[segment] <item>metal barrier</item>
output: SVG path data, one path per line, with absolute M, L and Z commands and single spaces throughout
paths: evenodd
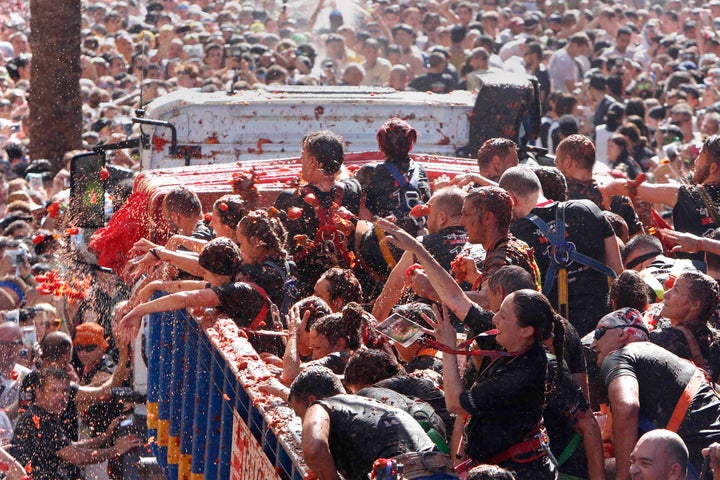
M 278 399 L 259 393 L 256 386 L 261 381 L 273 375 L 232 321 L 220 318 L 211 328 L 201 328 L 196 318 L 182 310 L 150 315 L 146 347 L 148 362 L 148 433 L 153 451 L 169 480 L 232 479 L 280 479 L 303 480 L 308 473 L 299 453 L 300 422 L 289 407 Z

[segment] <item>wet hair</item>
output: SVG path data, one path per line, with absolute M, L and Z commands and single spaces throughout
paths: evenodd
M 564 357 L 565 341 L 565 328 L 563 320 L 554 310 L 545 296 L 536 290 L 524 289 L 513 292 L 513 307 L 517 317 L 519 326 L 524 327 L 530 326 L 534 328 L 534 340 L 543 341 L 551 337 L 555 355 L 560 365 Z M 554 384 L 561 377 L 561 369 L 557 368 Z
M 231 195 L 225 195 L 216 200 L 213 206 L 213 214 L 218 216 L 222 224 L 234 230 L 240 221 L 246 213 L 246 203 L 240 195 Z
M 470 470 L 467 475 L 466 480 L 516 480 L 515 475 L 510 471 L 500 466 L 488 464 L 483 464 L 475 467 Z
M 625 246 L 621 253 L 623 263 L 625 264 L 630 253 L 637 249 L 639 251 L 648 253 L 655 252 L 659 255 L 663 253 L 663 249 L 661 241 L 657 238 L 651 235 L 645 234 L 639 234 L 630 239 Z
M 265 210 L 260 209 L 247 212 L 238 224 L 237 232 L 242 234 L 248 238 L 255 238 L 260 246 L 265 247 L 269 252 L 271 258 L 285 259 L 287 255 L 285 247 L 287 236 L 287 232 L 279 219 L 270 215 Z
M 462 189 L 454 186 L 442 188 L 434 192 L 433 197 L 434 201 L 433 208 L 443 212 L 451 218 L 459 218 L 462 213 L 462 207 L 466 194 Z
M 342 298 L 345 304 L 352 302 L 361 303 L 363 300 L 363 295 L 362 286 L 351 269 L 345 269 L 338 267 L 332 267 L 324 272 L 321 276 L 319 280 L 327 280 L 329 285 L 328 290 L 331 300 L 333 301 L 338 298 Z
M 507 294 L 519 290 L 527 289 L 532 290 L 536 290 L 537 286 L 532 276 L 528 271 L 521 267 L 516 265 L 506 265 L 492 273 L 488 278 L 488 288 L 493 290 L 499 287 Z
M 530 195 L 540 192 L 542 188 L 541 184 L 538 178 L 530 168 L 523 166 L 512 167 L 505 171 L 501 177 L 499 183 L 500 187 L 517 196 L 522 198 L 526 198 Z
M 320 366 L 310 366 L 300 373 L 291 384 L 288 399 L 288 403 L 294 399 L 305 403 L 311 395 L 319 399 L 330 397 L 338 394 L 342 394 L 346 393 L 344 388 L 338 376 L 333 373 L 330 369 Z
M 166 194 L 164 201 L 166 207 L 169 212 L 178 213 L 186 217 L 196 217 L 200 215 L 202 211 L 202 206 L 197 194 L 184 187 L 175 187 Z
M 406 122 L 398 118 L 392 118 L 384 123 L 377 132 L 377 140 L 380 151 L 384 153 L 387 159 L 405 159 L 408 155 L 417 140 L 418 132 Z
M 466 201 L 481 213 L 486 212 L 490 212 L 495 215 L 496 227 L 503 232 L 508 230 L 511 219 L 513 203 L 510 194 L 505 190 L 499 187 L 479 187 L 471 190 L 466 197 Z
M 635 124 L 630 122 L 627 122 L 618 129 L 618 133 L 624 136 L 630 141 L 632 145 L 628 145 L 630 146 L 638 144 L 642 144 L 643 140 L 641 135 L 640 130 Z
M 309 332 L 311 328 L 316 322 L 319 319 L 325 316 L 332 314 L 332 310 L 323 299 L 313 295 L 303 298 L 293 305 L 298 307 L 300 314 L 300 318 L 302 319 L 306 311 L 310 310 L 310 316 L 306 324 L 305 331 Z
M 720 135 L 716 134 L 717 135 L 712 135 L 705 139 L 703 143 L 703 151 L 707 155 L 708 159 L 712 162 L 720 165 Z
M 545 198 L 559 202 L 567 201 L 568 197 L 567 180 L 557 167 L 537 166 L 535 167 L 531 167 L 533 171 L 538 178 L 542 187 Z
M 361 344 L 361 327 L 364 320 L 364 311 L 358 303 L 351 302 L 344 307 L 341 313 L 335 313 L 322 317 L 313 325 L 313 329 L 327 338 L 330 344 L 334 344 L 341 339 L 345 339 L 347 348 L 353 350 L 358 348 Z
M 234 276 L 239 270 L 241 263 L 241 254 L 239 248 L 235 242 L 228 238 L 223 237 L 219 237 L 208 242 L 199 254 L 198 261 L 201 267 L 215 274 Z
M 45 387 L 51 380 L 61 380 L 65 381 L 70 382 L 71 380 L 69 373 L 65 369 L 57 367 L 52 367 L 39 371 L 38 380 L 38 387 L 43 391 Z
M 621 241 L 625 242 L 629 240 L 629 229 L 627 223 L 624 218 L 620 215 L 609 211 L 603 210 L 603 215 L 610 223 L 613 229 L 614 233 Z
M 556 157 L 568 156 L 581 168 L 587 170 L 592 170 L 595 162 L 596 150 L 591 140 L 586 136 L 579 134 L 574 134 L 563 139 L 556 148 Z
M 393 307 L 392 312 L 394 314 L 396 313 L 426 328 L 432 328 L 423 317 L 423 314 L 431 319 L 431 320 L 436 321 L 435 315 L 430 305 L 422 302 L 415 302 L 411 303 L 397 305 Z
M 477 154 L 478 165 L 481 170 L 489 166 L 495 156 L 504 158 L 517 151 L 517 144 L 512 140 L 505 138 L 498 137 L 496 138 L 491 138 L 485 141 L 478 151 Z
M 641 312 L 644 311 L 650 300 L 648 290 L 648 286 L 639 274 L 639 273 L 632 270 L 625 270 L 611 283 L 608 295 L 608 302 L 611 310 L 615 310 L 626 307 L 633 308 Z
M 40 357 L 42 361 L 52 362 L 60 360 L 72 350 L 72 340 L 65 332 L 51 332 L 44 337 L 40 344 Z
M 718 297 L 720 294 L 720 288 L 715 280 L 711 277 L 698 271 L 687 271 L 678 276 L 678 280 L 681 278 L 687 282 L 688 287 L 687 292 L 689 301 L 696 301 L 700 303 L 701 308 L 698 312 L 696 319 L 704 322 L 708 321 L 715 311 L 718 304 Z
M 302 140 L 302 144 L 311 156 L 315 157 L 318 163 L 318 168 L 324 173 L 328 175 L 333 175 L 339 171 L 344 161 L 344 140 L 338 135 L 330 131 L 321 131 L 308 133 Z
M 346 365 L 344 373 L 344 380 L 346 385 L 351 385 L 364 387 L 395 376 L 405 374 L 404 368 L 385 351 L 373 349 L 363 349 L 354 353 L 349 359 Z

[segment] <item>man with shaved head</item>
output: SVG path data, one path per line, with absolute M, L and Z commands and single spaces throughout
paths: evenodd
M 671 431 L 663 429 L 656 429 L 645 433 L 637 442 L 630 456 L 630 474 L 633 479 L 650 480 L 684 480 L 687 474 L 688 466 L 688 449 L 680 436 Z

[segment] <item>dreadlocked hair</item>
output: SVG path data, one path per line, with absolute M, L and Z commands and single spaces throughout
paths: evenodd
M 328 340 L 331 345 L 341 339 L 345 339 L 347 348 L 353 350 L 359 348 L 361 344 L 361 328 L 364 316 L 364 310 L 359 304 L 352 302 L 344 307 L 341 313 L 335 313 L 322 317 L 314 324 L 313 328 L 320 334 L 324 335 Z
M 287 232 L 280 219 L 264 210 L 258 209 L 246 213 L 244 217 L 238 223 L 237 231 L 248 238 L 253 238 L 257 241 L 259 246 L 265 247 L 268 251 L 271 258 L 284 260 L 287 256 L 287 252 L 285 249 L 287 238 Z

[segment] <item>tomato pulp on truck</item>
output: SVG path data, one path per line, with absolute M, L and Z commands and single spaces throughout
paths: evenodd
M 215 199 L 231 190 L 228 181 L 234 174 L 254 168 L 259 174 L 257 182 L 262 207 L 271 205 L 278 193 L 300 174 L 299 156 L 302 139 L 308 132 L 329 129 L 341 135 L 347 143 L 346 165 L 383 160 L 377 149 L 376 132 L 385 121 L 394 116 L 406 119 L 419 133 L 413 153 L 425 166 L 431 178 L 444 174 L 452 176 L 477 168 L 474 159 L 479 148 L 487 138 L 502 137 L 513 139 L 521 148 L 538 136 L 540 116 L 537 80 L 529 76 L 503 73 L 479 75 L 478 92 L 458 91 L 441 95 L 424 92 L 399 92 L 386 88 L 281 86 L 248 91 L 203 93 L 196 90 L 179 90 L 150 102 L 141 118 L 132 119 L 140 125 L 140 151 L 143 173 L 135 180 L 134 191 L 126 206 L 115 214 L 110 224 L 98 232 L 90 246 L 99 256 L 99 264 L 119 271 L 127 260 L 126 254 L 134 241 L 144 236 L 162 242 L 162 233 L 152 226 L 158 224 L 158 205 L 170 185 L 184 185 L 198 193 L 207 212 Z M 101 157 L 113 145 L 107 145 L 97 154 Z M 89 211 L 78 202 L 80 213 Z
M 127 253 L 138 238 L 145 237 L 162 244 L 164 232 L 159 228 L 162 199 L 171 188 L 182 185 L 198 193 L 205 211 L 210 211 L 215 199 L 231 190 L 230 180 L 235 173 L 260 172 L 257 184 L 260 205 L 270 206 L 279 192 L 300 175 L 300 141 L 310 131 L 329 129 L 343 136 L 347 143 L 346 174 L 368 162 L 384 160 L 377 150 L 376 131 L 389 118 L 395 116 L 408 120 L 418 131 L 419 137 L 412 156 L 424 165 L 431 180 L 442 174 L 450 176 L 477 169 L 475 154 L 486 138 L 505 137 L 515 140 L 521 147 L 538 135 L 540 115 L 536 80 L 522 75 L 483 75 L 478 93 L 458 92 L 442 95 L 419 92 L 397 92 L 387 89 L 286 87 L 253 91 L 205 93 L 189 90 L 180 91 L 157 99 L 148 105 L 143 117 L 133 120 L 141 126 L 140 148 L 143 171 L 137 176 L 130 199 L 94 237 L 89 248 L 98 255 L 98 264 L 120 272 L 128 259 Z M 246 425 L 255 425 L 258 439 L 280 438 L 283 429 L 294 417 L 280 421 L 249 410 L 268 401 L 253 395 L 251 387 L 258 377 L 259 365 L 248 365 L 248 360 L 235 361 L 239 350 L 228 346 L 231 335 L 221 335 L 226 347 L 221 353 L 230 354 L 227 366 L 249 377 L 237 394 L 237 405 L 243 405 L 241 398 L 250 399 L 240 414 L 232 413 L 236 427 L 231 438 L 246 438 L 235 433 L 251 431 Z M 104 170 L 104 150 L 131 147 L 129 140 L 122 147 L 108 145 L 75 160 L 78 176 L 72 180 L 77 212 L 87 212 L 94 199 L 103 198 L 106 180 L 115 174 Z M 198 351 L 180 363 L 173 357 L 171 370 L 159 365 L 168 343 L 156 343 L 147 350 L 156 355 L 149 378 L 163 379 L 169 370 L 182 372 L 189 364 L 203 381 L 214 378 L 215 367 L 208 367 L 199 360 Z M 177 441 L 184 456 L 185 436 L 166 438 L 173 421 L 161 418 L 163 409 L 155 407 L 160 413 L 157 424 L 171 424 L 162 434 L 158 426 L 158 445 L 169 453 L 168 443 Z M 211 405 L 234 404 L 236 398 L 211 387 L 207 389 Z M 264 444 L 248 447 L 249 441 L 243 444 L 253 459 L 274 456 Z M 161 401 L 172 397 L 177 384 L 168 381 L 168 390 L 149 388 Z M 88 219 L 87 228 L 92 229 L 102 216 L 99 211 Z M 300 459 L 298 446 L 283 455 Z M 243 472 L 260 472 L 254 461 Z M 293 468 L 293 478 L 303 478 L 302 469 Z M 197 431 L 194 423 L 189 430 L 191 442 Z M 184 343 L 188 336 L 171 334 Z M 208 419 L 217 427 L 216 416 L 208 415 Z M 199 451 L 197 457 L 217 458 Z M 263 478 L 276 478 L 262 469 Z M 256 353 L 247 355 L 259 364 Z M 247 478 L 242 473 L 232 478 Z M 164 322 L 176 326 L 179 322 Z
M 534 77 L 505 73 L 481 75 L 478 92 L 456 91 L 446 94 L 434 94 L 427 92 L 399 92 L 389 88 L 375 87 L 340 87 L 272 86 L 254 90 L 204 93 L 196 90 L 179 90 L 154 100 L 148 105 L 143 118 L 133 120 L 141 125 L 141 162 L 144 170 L 150 169 L 236 162 L 260 159 L 272 159 L 295 156 L 300 150 L 300 141 L 310 131 L 331 130 L 345 138 L 348 151 L 377 151 L 376 132 L 387 119 L 397 116 L 407 121 L 419 132 L 414 152 L 447 156 L 474 157 L 478 149 L 486 139 L 493 137 L 512 138 L 522 147 L 538 135 L 540 116 L 537 83 Z

